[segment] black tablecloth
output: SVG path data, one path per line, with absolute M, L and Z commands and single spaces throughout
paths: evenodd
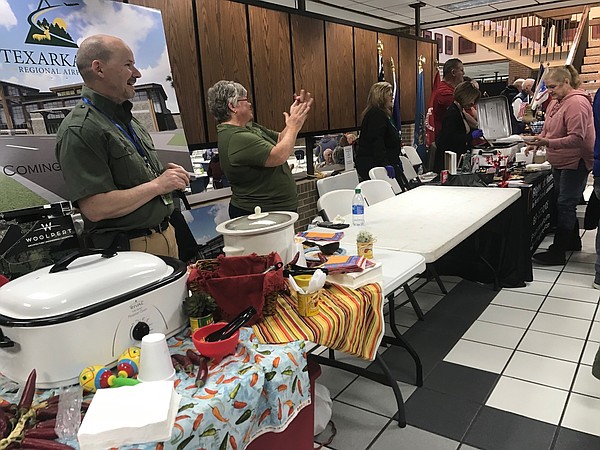
M 440 275 L 455 275 L 469 280 L 487 283 L 494 283 L 494 269 L 500 287 L 524 287 L 525 283 L 533 280 L 531 257 L 537 247 L 551 227 L 554 206 L 552 176 L 549 171 L 528 174 L 524 180 L 529 186 L 521 187 L 522 193 L 520 198 L 468 238 L 435 263 L 435 267 Z

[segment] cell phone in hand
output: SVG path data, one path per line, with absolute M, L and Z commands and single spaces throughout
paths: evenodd
M 317 226 L 327 228 L 339 230 L 340 229 L 344 229 L 349 227 L 349 224 L 341 223 L 334 223 L 330 221 L 323 221 L 325 222 L 321 222 L 317 223 Z

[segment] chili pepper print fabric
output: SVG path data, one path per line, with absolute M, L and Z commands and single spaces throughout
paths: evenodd
M 301 409 L 310 404 L 309 379 L 304 341 L 296 341 L 281 345 L 260 344 L 251 328 L 240 328 L 240 339 L 235 354 L 224 358 L 219 364 L 209 361 L 209 372 L 204 387 L 196 388 L 196 374 L 200 367 L 194 366 L 193 373 L 178 371 L 174 383 L 176 391 L 182 396 L 170 441 L 150 443 L 121 447 L 122 450 L 157 450 L 162 449 L 185 450 L 211 449 L 220 450 L 241 450 L 257 437 L 267 432 L 280 432 L 285 430 Z M 185 354 L 188 349 L 196 350 L 189 336 L 191 330 L 187 330 L 167 340 L 171 354 Z M 34 403 L 58 392 L 58 390 L 38 391 Z M 0 400 L 13 401 L 12 394 L 0 390 Z M 77 449 L 76 441 L 66 442 Z M 89 394 L 83 401 L 90 401 Z
M 184 449 L 243 449 L 255 438 L 269 431 L 282 432 L 302 408 L 310 403 L 309 380 L 304 342 L 297 341 L 284 345 L 271 345 L 259 344 L 251 328 L 241 328 L 240 341 L 235 354 L 225 358 L 217 365 L 209 362 L 209 374 L 204 387 L 196 389 L 194 373 L 191 377 L 179 371 L 176 382 L 178 392 L 183 396 L 170 443 L 165 442 L 165 448 Z M 190 339 L 177 336 L 168 341 L 172 353 L 185 354 L 188 348 L 195 349 Z

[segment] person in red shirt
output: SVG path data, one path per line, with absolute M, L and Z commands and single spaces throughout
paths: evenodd
M 436 90 L 432 93 L 433 101 L 433 111 L 435 131 L 434 130 L 436 139 L 441 132 L 442 120 L 448 108 L 454 101 L 454 90 L 457 85 L 463 82 L 464 72 L 464 67 L 462 61 L 456 58 L 452 58 L 445 62 L 443 69 L 443 79 L 439 84 Z
M 443 67 L 443 79 L 432 93 L 432 112 L 434 124 L 434 141 L 438 137 L 441 131 L 443 118 L 449 106 L 453 104 L 454 100 L 454 88 L 463 81 L 464 73 L 464 67 L 462 61 L 456 58 L 453 58 L 446 61 Z M 429 166 L 431 168 L 435 159 L 435 145 L 433 142 L 430 147 L 428 156 Z

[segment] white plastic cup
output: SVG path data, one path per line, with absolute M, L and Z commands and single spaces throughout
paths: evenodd
M 172 363 L 165 335 L 161 333 L 152 333 L 142 337 L 140 360 L 140 364 L 138 380 L 143 382 L 164 381 L 170 381 L 175 379 L 175 370 Z

